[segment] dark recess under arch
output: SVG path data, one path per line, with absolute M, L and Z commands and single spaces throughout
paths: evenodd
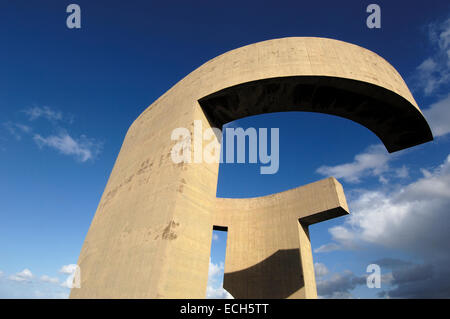
M 212 126 L 220 128 L 227 123 L 244 117 L 267 113 L 290 111 L 300 111 L 324 113 L 338 116 L 352 120 L 366 127 L 379 137 L 390 153 L 433 140 L 431 131 L 423 115 L 416 107 L 403 97 L 385 88 L 365 82 L 341 78 L 324 76 L 293 76 L 272 78 L 248 82 L 223 89 L 200 99 L 199 102 Z

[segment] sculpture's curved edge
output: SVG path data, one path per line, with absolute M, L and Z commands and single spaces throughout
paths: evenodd
M 212 126 L 221 128 L 224 124 L 244 117 L 275 112 L 294 111 L 315 112 L 339 116 L 353 121 L 367 128 L 377 135 L 390 153 L 421 144 L 433 140 L 431 129 L 421 111 L 402 96 L 381 86 L 366 82 L 336 77 L 324 76 L 291 76 L 270 78 L 243 83 L 223 89 L 200 99 L 199 102 Z
M 196 69 L 184 77 L 151 104 L 136 118 L 135 122 L 155 105 L 165 98 L 168 93 L 187 83 L 191 82 L 201 75 L 211 72 L 217 68 L 217 64 L 223 64 L 224 60 L 228 60 L 237 57 L 248 57 L 251 50 L 256 52 L 263 51 L 265 47 L 278 47 L 282 46 L 299 47 L 308 51 L 306 56 L 298 55 L 299 60 L 305 58 L 309 61 L 293 61 L 302 64 L 302 72 L 290 75 L 305 76 L 312 76 L 316 75 L 329 76 L 334 76 L 345 79 L 351 79 L 369 83 L 383 87 L 401 96 L 408 101 L 421 113 L 420 109 L 401 75 L 386 59 L 374 52 L 358 45 L 340 40 L 322 37 L 285 37 L 275 39 L 265 40 L 230 50 L 215 57 L 205 62 Z M 341 67 L 332 70 L 322 67 L 331 61 L 333 63 L 332 68 L 338 65 Z M 197 99 L 225 88 L 227 86 L 203 93 Z M 260 63 L 264 57 L 258 57 L 261 68 L 264 63 Z M 320 58 L 319 63 L 314 59 L 317 54 Z M 345 71 L 338 75 L 336 69 Z M 342 59 L 337 62 L 336 61 L 342 54 Z M 370 68 L 370 72 L 364 69 L 367 67 Z M 341 69 L 344 65 L 348 70 Z M 281 75 L 277 76 L 289 76 L 289 74 Z M 240 65 L 248 62 L 246 61 L 239 64 Z

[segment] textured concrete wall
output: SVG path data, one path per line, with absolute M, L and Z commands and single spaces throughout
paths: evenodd
M 218 164 L 174 164 L 169 156 L 174 142 L 169 139 L 174 128 L 183 127 L 193 130 L 193 120 L 202 120 L 204 129 L 214 122 L 214 115 L 206 115 L 198 100 L 222 90 L 244 83 L 280 77 L 296 77 L 334 78 L 330 85 L 345 97 L 344 79 L 384 89 L 372 97 L 385 102 L 392 110 L 408 111 L 410 118 L 423 124 L 423 117 L 405 83 L 393 67 L 376 54 L 358 46 L 334 40 L 315 38 L 284 38 L 257 43 L 228 52 L 207 62 L 180 81 L 145 110 L 130 127 L 116 161 L 83 245 L 78 262 L 81 269 L 81 288 L 71 290 L 71 298 L 205 298 L 213 224 L 222 222 L 229 227 L 229 244 L 227 250 L 225 285 L 239 297 L 315 297 L 315 286 L 307 224 L 338 216 L 346 210 L 344 195 L 335 179 L 326 180 L 287 192 L 263 198 L 247 200 L 225 200 L 216 198 Z M 380 130 L 384 132 L 389 128 L 389 119 L 384 119 L 382 112 L 375 109 L 373 123 L 367 126 L 375 132 L 377 123 L 384 123 Z M 271 269 L 280 276 L 280 286 L 272 287 L 273 282 L 258 283 Z M 242 287 L 232 281 L 254 265 L 256 269 L 246 279 Z M 343 103 L 337 114 L 351 118 L 355 115 Z M 316 211 L 326 212 L 303 219 L 303 225 L 299 225 L 298 218 Z M 427 131 L 422 128 L 414 143 L 421 143 Z M 371 89 L 357 94 L 373 95 Z M 310 191 L 320 185 L 322 192 Z M 398 99 L 408 101 L 399 106 Z M 394 140 L 384 144 L 396 146 Z M 282 272 L 289 268 L 287 275 L 282 277 Z M 265 286 L 260 292 L 254 288 Z M 317 110 L 326 113 L 326 109 Z

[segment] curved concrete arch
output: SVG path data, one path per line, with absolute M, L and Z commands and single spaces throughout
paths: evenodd
M 358 123 L 370 130 L 379 137 L 389 152 L 393 152 L 427 142 L 433 139 L 431 131 L 421 111 L 405 98 L 383 87 L 362 81 L 326 76 L 291 76 L 252 81 L 223 89 L 200 99 L 199 102 L 206 114 L 211 126 L 221 127 L 226 123 L 248 116 L 275 112 L 294 111 L 318 112 L 343 117 Z
M 431 140 L 432 136 L 419 108 L 399 73 L 380 56 L 364 48 L 337 40 L 317 38 L 285 38 L 261 42 L 230 51 L 207 62 L 181 80 L 146 109 L 133 123 L 128 131 L 83 245 L 78 262 L 81 270 L 81 288 L 71 290 L 71 298 L 201 298 L 205 296 L 213 224 L 228 226 L 230 238 L 235 243 L 227 245 L 226 284 L 239 298 L 255 297 L 255 291 L 279 292 L 271 297 L 311 298 L 315 296 L 315 280 L 307 227 L 309 223 L 335 217 L 347 213 L 344 193 L 339 183 L 332 178 L 314 183 L 277 195 L 245 201 L 216 199 L 218 163 L 173 163 L 170 156 L 172 147 L 171 134 L 175 128 L 184 127 L 193 132 L 195 120 L 200 120 L 205 128 L 248 115 L 287 110 L 310 110 L 342 116 L 362 124 L 379 136 L 390 152 Z M 268 282 L 259 282 L 269 275 L 281 278 L 278 290 L 267 289 Z M 295 275 L 304 278 L 298 284 L 290 285 Z M 265 236 L 261 229 L 268 232 L 277 229 L 273 236 Z M 296 256 L 302 261 L 282 263 Z M 253 222 L 259 225 L 258 230 L 251 226 Z M 265 218 L 255 217 L 259 211 Z M 241 214 L 235 211 L 240 206 Z

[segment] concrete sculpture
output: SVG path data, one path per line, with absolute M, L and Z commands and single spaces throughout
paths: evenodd
M 432 135 L 428 125 L 403 79 L 391 65 L 375 53 L 355 45 L 331 39 L 298 37 L 270 40 L 242 47 L 219 56 L 207 62 L 180 81 L 145 110 L 134 122 L 129 129 L 87 235 L 78 261 L 81 271 L 81 288 L 71 290 L 71 298 L 205 298 L 212 233 L 213 228 L 228 230 L 224 286 L 235 298 L 313 298 L 317 297 L 308 225 L 346 214 L 348 210 L 342 187 L 336 179 L 330 178 L 280 193 L 257 198 L 233 199 L 215 198 L 219 163 L 173 163 L 170 157 L 172 144 L 171 133 L 177 127 L 193 128 L 194 120 L 201 120 L 204 127 L 219 127 L 230 121 L 257 114 L 286 111 L 305 111 L 332 114 L 352 120 L 366 127 L 379 137 L 390 153 L 432 140 Z

